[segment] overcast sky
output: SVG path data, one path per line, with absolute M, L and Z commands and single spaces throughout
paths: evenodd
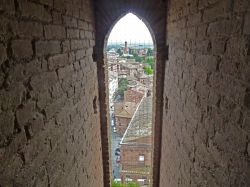
M 118 42 L 122 42 L 127 41 L 128 43 L 132 42 L 139 42 L 152 43 L 152 38 L 150 33 L 147 27 L 146 26 L 138 17 L 131 13 L 128 13 L 128 14 L 121 18 L 115 25 L 112 30 L 108 39 L 108 43 L 113 42 L 111 43 Z

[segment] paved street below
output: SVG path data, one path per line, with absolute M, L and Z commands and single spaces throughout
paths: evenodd
M 120 178 L 120 164 L 116 163 L 117 155 L 116 157 L 115 152 L 116 148 L 119 148 L 119 144 L 121 140 L 122 137 L 118 134 L 113 132 L 113 128 L 111 128 L 112 138 L 111 144 L 112 154 L 111 152 L 112 156 L 112 173 L 113 179 L 117 178 L 116 179 Z

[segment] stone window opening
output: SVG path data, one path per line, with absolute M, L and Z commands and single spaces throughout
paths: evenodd
M 147 93 L 153 92 L 153 80 L 154 76 L 153 72 L 155 68 L 155 46 L 153 42 L 152 35 L 146 25 L 134 14 L 128 13 L 118 21 L 116 25 L 113 27 L 109 37 L 109 42 L 106 46 L 105 57 L 106 60 L 105 65 L 106 77 L 108 88 L 108 105 L 107 109 L 108 113 L 108 132 L 110 139 L 109 152 L 111 163 L 109 164 L 112 171 L 111 180 L 121 180 L 122 183 L 126 183 L 126 174 L 131 175 L 131 181 L 144 186 L 144 182 L 138 181 L 140 172 L 139 169 L 145 172 L 146 179 L 146 183 L 151 182 L 152 166 L 152 147 L 153 143 L 152 130 L 152 95 Z M 125 42 L 115 42 L 111 40 L 115 37 L 121 41 L 125 39 Z M 147 163 L 144 162 L 145 155 L 140 152 L 146 152 L 148 159 Z M 129 37 L 134 38 L 127 42 Z M 139 38 L 144 41 L 135 41 Z M 126 32 L 121 33 L 123 28 Z M 133 138 L 133 142 L 129 141 Z M 120 69 L 117 68 L 118 64 Z
M 135 6 L 132 2 L 130 6 L 123 2 L 115 2 L 116 9 L 112 9 L 103 1 L 99 1 L 97 0 L 95 4 L 96 11 L 98 16 L 96 16 L 96 44 L 94 49 L 95 59 L 97 63 L 99 92 L 100 115 L 102 142 L 103 171 L 104 175 L 103 178 L 105 187 L 111 185 L 110 177 L 112 173 L 110 163 L 109 142 L 108 117 L 109 119 L 108 108 L 108 103 L 107 96 L 108 90 L 107 86 L 106 59 L 105 54 L 108 36 L 114 26 L 120 18 L 130 12 L 139 17 L 148 28 L 150 32 L 154 42 L 156 66 L 153 93 L 156 95 L 153 99 L 153 114 L 152 118 L 153 122 L 153 139 L 154 145 L 153 145 L 152 178 L 152 186 L 159 186 L 159 178 L 161 146 L 161 142 L 163 102 L 163 87 L 165 63 L 168 52 L 166 51 L 165 36 L 166 31 L 164 27 L 158 27 L 158 24 L 165 24 L 166 14 L 165 7 L 160 4 L 151 3 L 152 10 L 145 8 L 138 8 L 146 4 Z M 155 8 L 157 5 L 159 11 L 155 15 Z M 120 9 L 117 7 L 123 7 Z
M 142 162 L 146 161 L 145 160 L 145 156 L 143 155 L 139 155 L 139 159 L 138 160 Z

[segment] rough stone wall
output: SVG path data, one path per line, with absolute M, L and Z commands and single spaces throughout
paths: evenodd
M 164 187 L 187 186 L 250 186 L 250 79 L 250 0 L 168 0 L 167 31 L 167 42 L 169 46 L 169 59 L 166 63 L 164 94 L 164 109 L 160 182 L 160 186 Z
M 92 58 L 93 47 L 95 43 L 93 7 L 90 0 L 4 0 L 0 0 L 0 7 L 0 128 L 0 186 L 4 187 L 9 186 L 68 186 L 103 186 L 103 176 L 100 134 L 96 64 Z

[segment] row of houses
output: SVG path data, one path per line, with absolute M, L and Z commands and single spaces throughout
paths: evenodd
M 152 96 L 144 96 L 141 100 L 137 107 L 135 112 L 125 132 L 120 143 L 121 147 L 121 169 L 120 173 L 122 182 L 129 181 L 133 181 L 137 182 L 142 186 L 146 186 L 150 184 L 151 174 L 152 150 Z
M 151 93 L 153 82 L 153 76 L 144 74 L 144 65 L 135 61 L 134 59 L 126 59 L 118 57 L 112 51 L 112 55 L 108 56 L 109 87 L 109 92 L 110 104 L 113 109 L 115 120 L 115 124 L 117 132 L 122 138 L 120 145 L 120 174 L 122 182 L 129 181 L 134 181 L 139 183 L 144 186 L 149 184 L 150 180 L 151 153 L 152 151 L 152 138 L 151 134 L 152 124 L 152 98 Z M 126 78 L 128 81 L 128 87 L 126 91 L 124 91 L 124 97 L 122 101 L 116 102 L 113 100 L 116 88 L 117 90 L 120 78 Z

